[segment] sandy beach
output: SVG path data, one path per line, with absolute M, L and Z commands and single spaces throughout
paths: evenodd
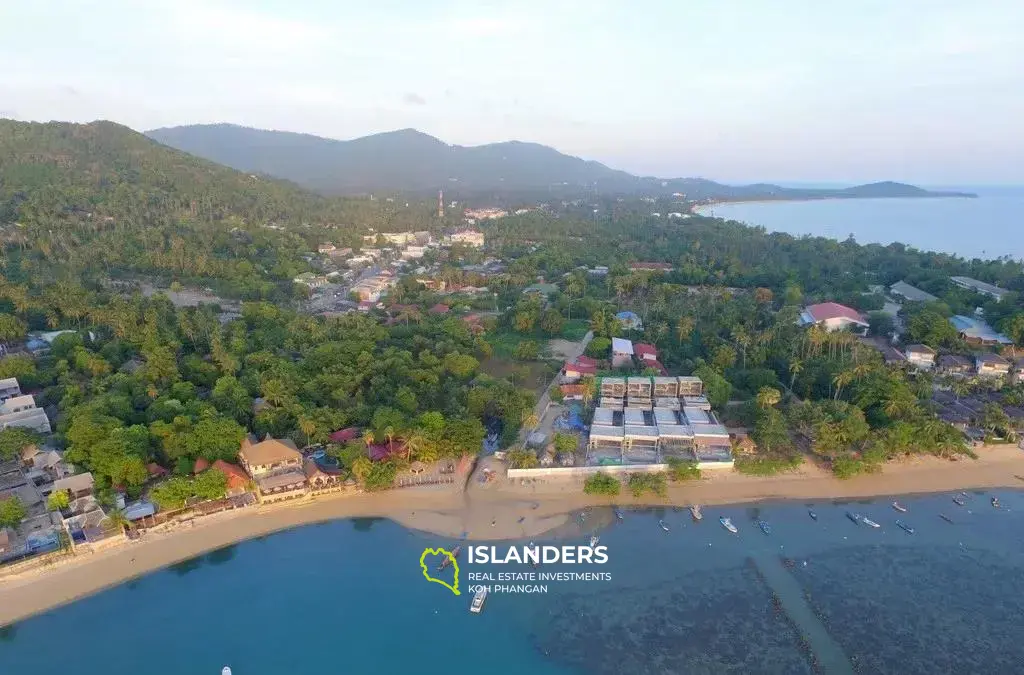
M 795 472 L 769 478 L 745 476 L 730 471 L 721 473 L 706 472 L 702 480 L 671 486 L 666 499 L 647 496 L 639 500 L 626 493 L 613 500 L 584 496 L 581 480 L 551 479 L 525 484 L 501 481 L 483 486 L 473 481 L 467 491 L 449 486 L 402 489 L 370 494 L 347 494 L 217 514 L 169 532 L 146 534 L 142 540 L 91 554 L 82 554 L 56 565 L 0 577 L 0 627 L 147 573 L 224 546 L 305 524 L 355 517 L 386 517 L 410 528 L 437 535 L 441 541 L 453 539 L 498 540 L 560 535 L 560 529 L 569 530 L 571 512 L 585 507 L 614 503 L 625 505 L 707 505 L 786 500 L 811 501 L 950 491 L 963 489 L 1024 486 L 1024 452 L 1013 446 L 998 446 L 980 449 L 980 459 L 953 462 L 927 457 L 889 463 L 882 473 L 841 481 L 810 463 Z

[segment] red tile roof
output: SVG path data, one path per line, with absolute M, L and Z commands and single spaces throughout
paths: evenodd
M 240 467 L 222 460 L 218 459 L 213 464 L 211 468 L 221 472 L 226 476 L 229 489 L 244 488 L 248 485 L 249 478 L 245 471 Z
M 358 437 L 360 432 L 358 428 L 354 427 L 348 427 L 331 433 L 328 437 L 329 440 L 334 443 L 345 443 L 353 440 Z
M 572 363 L 566 362 L 563 367 L 565 373 L 577 373 L 581 375 L 595 375 L 597 371 L 596 365 L 592 365 L 577 363 Z
M 159 465 L 154 462 L 152 462 L 147 465 L 147 469 L 150 476 L 155 477 L 163 476 L 168 474 L 169 472 L 167 469 Z
M 449 306 L 442 303 L 438 303 L 432 307 L 428 311 L 432 314 L 447 314 L 450 310 Z
M 204 458 L 201 457 L 196 459 L 193 469 L 193 474 L 198 474 L 204 471 L 210 467 L 210 463 Z
M 634 353 L 638 358 L 646 360 L 656 360 L 658 353 L 656 348 L 652 345 L 644 343 L 634 343 Z
M 368 447 L 368 455 L 371 460 L 376 461 L 380 461 L 388 458 L 394 454 L 405 454 L 405 446 L 403 442 L 395 438 L 390 444 L 386 442 L 381 444 L 373 444 Z
M 559 386 L 563 396 L 582 396 L 585 387 L 581 384 L 564 384 Z
M 849 307 L 833 302 L 827 302 L 808 306 L 805 310 L 816 322 L 824 321 L 830 319 L 843 318 L 860 323 L 866 324 L 863 316 L 855 310 Z
M 598 360 L 584 355 L 581 355 L 576 358 L 576 363 L 582 365 L 596 366 L 598 364 Z

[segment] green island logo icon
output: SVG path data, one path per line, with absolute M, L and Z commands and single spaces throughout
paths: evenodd
M 424 577 L 430 582 L 437 583 L 452 591 L 456 596 L 460 595 L 459 586 L 459 566 L 455 556 L 449 551 L 443 548 L 426 548 L 420 557 L 419 562 Z M 441 555 L 447 558 L 454 571 L 453 585 L 448 584 L 446 581 L 432 577 L 429 573 L 426 561 L 428 555 Z

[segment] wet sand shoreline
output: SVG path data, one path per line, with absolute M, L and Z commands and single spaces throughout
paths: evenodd
M 666 499 L 647 495 L 638 500 L 626 491 L 616 498 L 597 498 L 583 494 L 581 480 L 553 479 L 523 485 L 505 480 L 489 485 L 470 484 L 468 493 L 454 487 L 408 488 L 369 494 L 346 494 L 224 513 L 195 520 L 195 526 L 164 533 L 149 533 L 141 540 L 96 553 L 79 555 L 61 563 L 0 577 L 0 627 L 188 559 L 236 543 L 304 525 L 340 519 L 364 517 L 387 517 L 403 526 L 444 540 L 459 539 L 494 541 L 559 535 L 571 521 L 571 513 L 587 507 L 615 504 L 626 506 L 719 505 L 758 502 L 848 500 L 998 487 L 1024 487 L 1024 451 L 1012 446 L 997 446 L 980 450 L 980 459 L 951 462 L 934 458 L 917 458 L 887 464 L 882 473 L 840 481 L 818 467 L 807 465 L 792 473 L 766 478 L 710 472 L 701 480 L 671 486 Z

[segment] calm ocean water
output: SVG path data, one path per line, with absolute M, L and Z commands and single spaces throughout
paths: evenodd
M 919 249 L 956 254 L 966 258 L 996 258 L 1008 255 L 1016 259 L 1024 258 L 1024 188 L 972 188 L 980 197 L 976 199 L 882 199 L 744 203 L 715 205 L 712 212 L 717 216 L 796 235 L 817 235 L 843 240 L 852 234 L 859 243 L 882 243 L 901 242 Z
M 547 595 L 491 594 L 481 615 L 470 614 L 464 563 L 461 597 L 423 579 L 417 563 L 425 546 L 450 544 L 384 520 L 356 519 L 303 527 L 217 551 L 0 630 L 0 672 L 21 675 L 49 674 L 68 669 L 78 675 L 216 675 L 225 663 L 238 675 L 433 673 L 468 672 L 552 675 L 574 673 L 813 673 L 815 653 L 824 672 L 931 674 L 938 672 L 1011 673 L 1024 664 L 1024 555 L 1024 492 L 975 493 L 964 508 L 953 504 L 949 495 L 905 499 L 909 514 L 897 514 L 886 499 L 845 504 L 817 503 L 818 522 L 808 518 L 806 505 L 793 503 L 707 509 L 703 523 L 692 523 L 688 511 L 672 509 L 629 510 L 619 524 L 607 508 L 592 511 L 584 529 L 573 525 L 569 541 L 581 544 L 595 527 L 608 547 L 610 582 L 550 582 Z M 876 530 L 847 521 L 845 511 L 858 511 L 883 524 Z M 473 571 L 525 571 L 518 565 L 472 565 Z M 741 533 L 730 536 L 716 520 L 722 514 L 732 517 Z M 752 522 L 760 516 L 772 525 L 771 535 L 764 535 Z M 910 536 L 894 524 L 898 516 L 918 530 Z M 989 495 L 998 494 L 1003 508 L 990 507 Z M 669 534 L 658 529 L 659 517 L 671 525 Z

